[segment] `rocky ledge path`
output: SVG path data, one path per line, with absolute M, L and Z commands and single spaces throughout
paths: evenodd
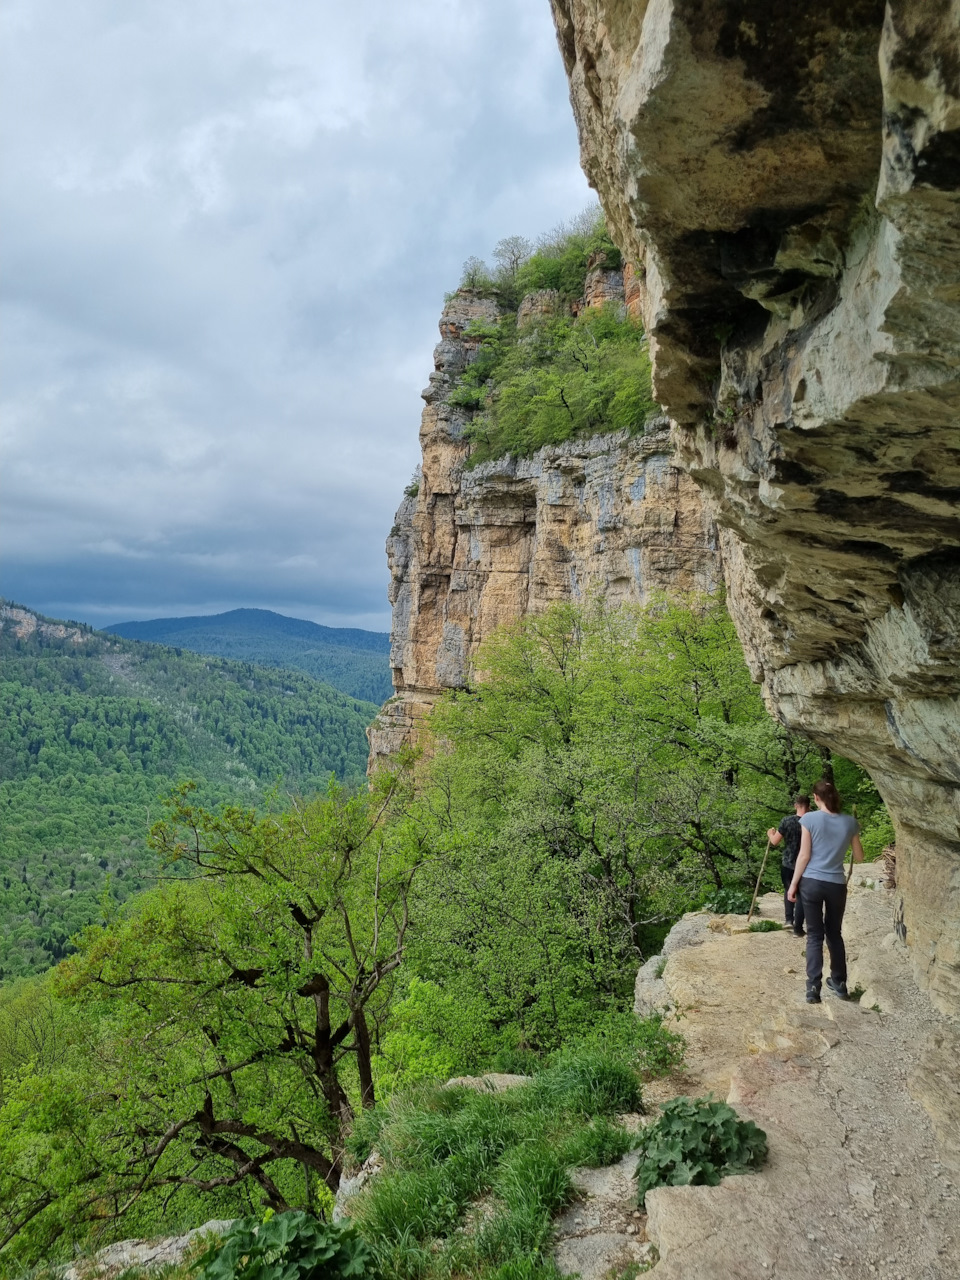
M 856 870 L 845 922 L 852 988 L 864 989 L 859 1001 L 842 1002 L 825 993 L 821 1006 L 805 1004 L 804 944 L 790 932 L 748 933 L 743 917 L 686 916 L 665 946 L 666 963 L 647 965 L 638 980 L 638 1011 L 667 998 L 689 1043 L 684 1073 L 647 1090 L 651 1101 L 680 1093 L 723 1097 L 767 1132 L 770 1156 L 761 1173 L 727 1178 L 717 1187 L 658 1188 L 647 1196 L 648 1216 L 640 1231 L 660 1252 L 650 1275 L 666 1280 L 960 1280 L 960 1065 L 955 1054 L 957 1028 L 935 1012 L 913 979 L 908 952 L 894 931 L 894 895 L 870 879 L 870 868 Z M 779 895 L 762 899 L 763 918 L 782 920 Z

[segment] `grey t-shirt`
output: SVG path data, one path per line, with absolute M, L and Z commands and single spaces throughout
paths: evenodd
M 855 818 L 849 815 L 831 813 L 818 810 L 803 815 L 800 819 L 800 825 L 811 833 L 812 849 L 810 860 L 804 872 L 804 877 L 836 883 L 845 883 L 844 857 L 854 835 L 859 834 L 859 826 Z

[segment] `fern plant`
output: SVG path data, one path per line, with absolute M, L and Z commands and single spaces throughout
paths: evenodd
M 638 1204 L 643 1207 L 648 1190 L 660 1185 L 717 1185 L 724 1176 L 758 1168 L 767 1156 L 766 1134 L 753 1122 L 740 1120 L 732 1107 L 709 1098 L 695 1099 L 680 1097 L 666 1104 L 659 1119 L 641 1134 L 639 1147 L 641 1155 L 636 1174 L 638 1185 Z

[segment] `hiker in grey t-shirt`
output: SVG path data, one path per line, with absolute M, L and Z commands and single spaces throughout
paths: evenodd
M 841 929 L 847 894 L 844 860 L 847 850 L 852 847 L 854 861 L 863 861 L 863 853 L 856 819 L 840 812 L 840 798 L 833 783 L 822 778 L 813 788 L 817 811 L 801 816 L 801 846 L 787 898 L 795 902 L 799 893 L 803 905 L 807 936 L 806 953 L 807 1003 L 819 1003 L 823 966 L 823 946 L 825 937 L 830 955 L 830 976 L 827 980 L 827 987 L 843 1000 L 847 998 L 845 949 Z

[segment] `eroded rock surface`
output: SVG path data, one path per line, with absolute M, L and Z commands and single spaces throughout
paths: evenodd
M 95 1254 L 93 1258 L 80 1261 L 62 1272 L 62 1280 L 112 1280 L 132 1270 L 163 1270 L 178 1265 L 195 1253 L 202 1252 L 206 1237 L 222 1236 L 230 1229 L 233 1220 L 212 1220 L 180 1236 L 146 1240 L 142 1239 L 121 1241 L 106 1247 Z
M 780 718 L 867 766 L 891 809 L 897 829 L 902 908 L 897 924 L 937 1005 L 960 1012 L 960 162 L 960 39 L 956 8 L 943 0 L 870 0 L 790 6 L 708 0 L 552 0 L 588 177 L 599 192 L 615 237 L 636 268 L 628 274 L 649 335 L 656 394 L 673 421 L 678 457 L 710 499 L 719 525 L 729 604 L 753 670 Z
M 728 933 L 725 926 L 700 931 L 700 941 L 670 951 L 663 976 L 670 1000 L 684 1014 L 678 1025 L 689 1042 L 684 1074 L 664 1092 L 722 1096 L 767 1132 L 771 1158 L 759 1173 L 729 1178 L 716 1187 L 659 1188 L 648 1194 L 646 1232 L 662 1257 L 652 1274 L 662 1280 L 757 1280 L 761 1277 L 801 1280 L 843 1277 L 849 1280 L 951 1280 L 960 1273 L 960 1139 L 955 1121 L 960 1097 L 955 1076 L 937 1077 L 936 1066 L 949 1045 L 957 1052 L 956 1024 L 936 1011 L 917 985 L 905 950 L 894 929 L 894 896 L 867 870 L 856 874 L 845 923 L 851 985 L 866 988 L 860 1002 L 842 1002 L 826 995 L 821 1006 L 805 1005 L 803 943 L 788 932 Z M 763 898 L 764 915 L 776 919 L 781 895 Z M 939 1079 L 939 1100 L 927 1091 Z
M 554 1257 L 560 1274 L 578 1276 L 583 1280 L 607 1280 L 611 1275 L 631 1274 L 630 1269 L 650 1263 L 655 1257 L 655 1249 L 643 1236 L 642 1215 L 636 1208 L 636 1183 L 633 1179 L 638 1157 L 632 1152 L 615 1164 L 604 1168 L 584 1168 L 572 1170 L 571 1179 L 578 1198 L 554 1223 Z
M 18 639 L 26 639 L 36 632 L 45 637 L 52 639 L 68 640 L 75 644 L 81 644 L 90 637 L 90 632 L 65 624 L 46 621 L 33 612 L 14 605 L 0 603 L 0 627 L 8 627 Z
M 450 391 L 477 348 L 468 325 L 497 317 L 495 302 L 461 290 L 447 305 L 440 320 L 441 335 L 421 423 L 422 468 L 400 507 L 386 548 L 391 572 L 393 698 L 370 727 L 371 769 L 416 737 L 418 725 L 444 690 L 466 685 L 478 644 L 499 626 L 556 601 L 579 598 L 598 587 L 611 602 L 644 601 L 651 592 L 709 591 L 719 584 L 720 574 L 715 533 L 696 486 L 673 462 L 667 421 L 652 424 L 645 435 L 608 434 L 541 449 L 529 459 L 507 457 L 467 469 L 468 445 L 463 436 L 470 413 L 449 403 Z M 589 273 L 584 307 L 625 300 L 623 273 L 596 267 Z M 526 325 L 555 312 L 560 297 L 547 289 L 524 299 L 519 313 Z

